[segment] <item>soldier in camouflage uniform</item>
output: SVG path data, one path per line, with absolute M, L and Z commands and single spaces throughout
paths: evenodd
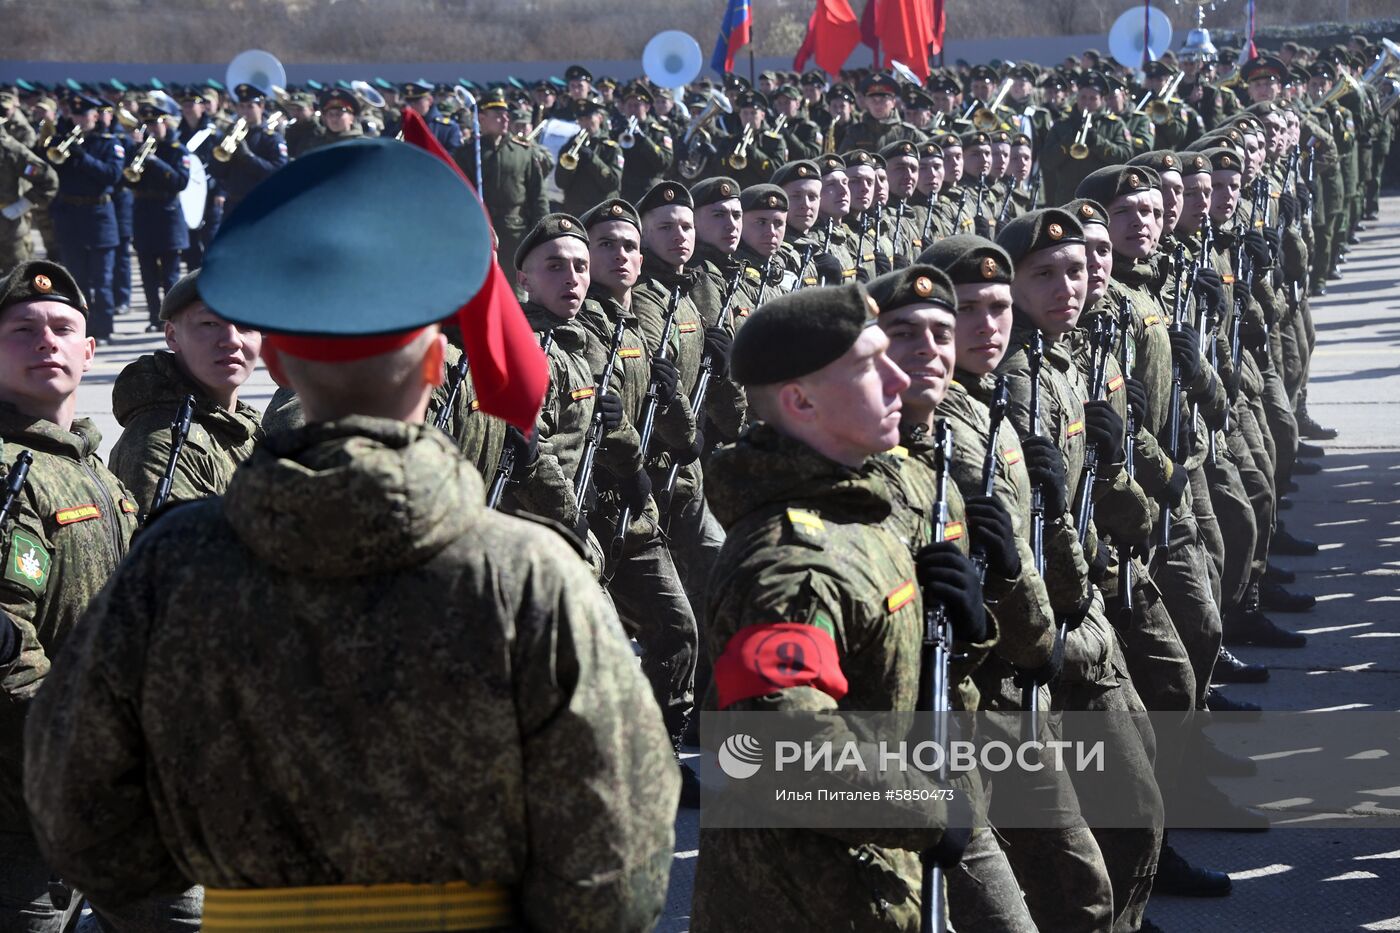
M 909 380 L 883 353 L 888 341 L 873 324 L 875 307 L 860 286 L 801 290 L 765 305 L 736 336 L 732 365 L 762 423 L 713 458 L 710 496 L 730 535 L 712 579 L 712 598 L 704 633 L 707 650 L 715 660 L 715 689 L 706 697 L 706 708 L 728 710 L 913 710 L 918 688 L 921 593 L 944 604 L 957 641 L 977 645 L 988 633 L 976 572 L 954 542 L 930 544 L 911 556 L 906 526 L 899 523 L 901 487 L 883 452 L 898 441 L 900 397 Z M 911 812 L 906 829 L 840 833 L 760 829 L 702 830 L 692 914 L 696 933 L 847 928 L 912 931 L 919 927 L 920 856 L 950 868 L 966 848 L 973 782 L 963 777 L 953 783 L 954 801 Z M 791 665 L 762 662 L 766 637 L 798 637 L 821 646 Z M 830 738 L 841 743 L 845 728 L 833 723 Z M 922 787 L 930 783 L 923 775 L 909 775 Z
M 58 176 L 54 169 L 40 156 L 10 131 L 18 128 L 0 123 L 0 274 L 29 259 L 32 252 L 30 241 L 30 214 L 36 211 L 43 212 L 58 190 Z
M 889 143 L 902 139 L 918 142 L 923 140 L 924 134 L 910 124 L 900 119 L 897 110 L 900 93 L 898 81 L 889 73 L 877 73 L 867 77 L 858 85 L 865 111 L 858 121 L 843 126 L 836 141 L 836 151 L 843 153 L 858 150 L 877 152 Z
M 0 799 L 0 927 L 34 933 L 58 933 L 82 903 L 69 885 L 57 880 L 42 855 L 22 797 L 22 732 L 34 697 L 77 632 L 80 617 L 124 557 L 137 520 L 138 505 L 118 479 L 104 468 L 96 453 L 102 439 L 91 420 L 74 417 L 78 386 L 93 360 L 94 342 L 86 333 L 87 301 L 75 280 L 62 266 L 44 260 L 17 265 L 0 283 L 0 461 L 8 468 L 22 451 L 30 451 L 34 461 L 0 543 L 0 611 L 22 635 L 19 656 L 3 669 L 6 698 L 0 756 L 4 763 L 3 795 Z M 72 722 L 60 732 L 79 746 L 101 735 Z M 70 800 L 63 817 L 83 821 L 90 800 Z
M 239 388 L 253 373 L 263 340 L 258 332 L 231 324 L 213 313 L 198 295 L 198 269 L 181 278 L 163 300 L 160 311 L 170 352 L 158 352 L 140 357 L 121 371 L 113 387 L 113 414 L 124 429 L 111 453 L 111 469 L 133 493 L 144 512 L 150 508 L 159 482 L 170 464 L 173 440 L 170 431 L 187 395 L 195 396 L 194 415 L 173 474 L 168 502 L 190 501 L 223 494 L 237 466 L 251 455 L 255 443 L 263 437 L 258 410 L 238 399 Z
M 479 225 L 405 226 L 401 216 L 470 215 L 473 195 L 450 170 L 387 140 L 362 146 L 383 158 L 327 161 L 314 154 L 288 168 L 276 204 L 254 194 L 244 205 L 272 221 L 267 235 L 214 244 L 202 273 L 201 293 L 220 314 L 249 327 L 277 326 L 267 360 L 305 404 L 307 427 L 274 436 L 236 474 L 224 498 L 175 508 L 147 531 L 86 622 L 34 712 L 25 791 L 42 848 L 57 871 L 112 904 L 198 881 L 206 884 L 203 929 L 283 928 L 294 921 L 343 930 L 381 921 L 402 930 L 552 928 L 606 931 L 652 929 L 664 902 L 678 780 L 660 722 L 623 633 L 585 567 L 554 530 L 483 509 L 481 480 L 442 434 L 421 425 L 446 343 L 434 323 L 472 297 L 462 284 L 415 295 L 400 279 L 386 283 L 375 259 L 388 241 L 422 259 L 426 270 L 457 268 L 462 255 L 483 257 L 490 245 Z M 287 249 L 314 242 L 325 281 L 268 279 L 264 249 Z M 367 220 L 362 209 L 394 159 L 422 197 Z M 347 277 L 364 302 L 312 308 L 303 297 Z M 348 242 L 334 235 L 347 203 L 365 236 Z M 279 213 L 300 208 L 315 221 L 299 226 Z M 250 216 L 238 210 L 224 231 Z
M 831 250 L 831 241 L 835 236 L 836 219 L 822 217 L 823 182 L 817 162 L 801 160 L 783 166 L 773 175 L 773 183 L 781 188 L 787 197 L 788 209 L 784 236 L 787 247 L 799 259 L 797 273 L 801 280 L 801 286 L 842 284 L 847 278 L 840 260 Z M 851 279 L 856 274 L 852 268 Z
M 891 229 L 899 231 L 892 235 L 896 265 L 906 265 L 924 249 L 923 237 L 928 208 L 917 203 L 914 199 L 919 176 L 919 144 L 908 141 L 898 141 L 885 147 L 878 155 L 885 160 L 889 192 L 885 208 Z

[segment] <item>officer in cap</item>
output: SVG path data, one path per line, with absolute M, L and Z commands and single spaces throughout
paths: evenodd
M 564 195 L 561 205 L 563 213 L 581 214 L 602 201 L 619 196 L 626 157 L 620 146 L 608 136 L 607 108 L 597 99 L 585 99 L 572 103 L 580 129 L 581 138 L 575 137 L 561 150 L 554 178 Z M 566 155 L 577 159 L 577 164 L 567 165 Z
M 1098 72 L 1087 72 L 1080 78 L 1075 107 L 1052 128 L 1041 153 L 1047 204 L 1063 204 L 1072 199 L 1078 183 L 1092 171 L 1106 166 L 1125 163 L 1133 155 L 1132 134 L 1117 115 L 1104 108 L 1110 91 L 1108 78 Z
M 652 119 L 651 115 L 654 99 L 652 91 L 642 82 L 635 82 L 628 85 L 622 93 L 621 110 L 624 133 L 619 134 L 619 147 L 624 150 L 624 165 L 620 189 L 622 197 L 629 201 L 638 200 L 668 172 L 674 160 L 674 148 L 671 134 L 666 128 Z M 632 120 L 636 121 L 636 131 L 628 130 Z
M 901 92 L 899 82 L 889 73 L 877 73 L 866 77 L 859 86 L 864 113 L 860 120 L 845 127 L 836 142 L 838 153 L 859 149 L 876 152 L 891 142 L 902 139 L 918 142 L 924 138 L 924 134 L 908 123 L 900 119 L 897 109 Z
M 237 114 L 247 133 L 239 138 L 238 123 L 216 143 L 209 171 L 218 184 L 224 211 L 232 210 L 255 187 L 279 168 L 287 164 L 289 156 L 286 144 L 280 133 L 266 131 L 264 119 L 264 108 L 271 91 L 245 82 L 233 88 Z
M 406 107 L 415 110 L 422 118 L 437 141 L 450 153 L 462 144 L 462 133 L 457 123 L 445 115 L 437 108 L 433 85 L 421 79 L 403 84 L 400 89 Z M 385 128 L 384 135 L 395 136 L 401 128 L 401 122 Z
M 190 232 L 179 199 L 190 180 L 190 156 L 174 128 L 177 112 L 173 103 L 165 105 L 155 100 L 146 100 L 139 105 L 138 114 L 146 133 L 156 144 L 138 168 L 129 167 L 127 183 L 133 193 L 133 246 L 136 251 L 148 313 L 147 333 L 161 329 L 159 313 L 163 297 L 171 290 L 180 276 L 180 256 L 190 246 Z
M 354 93 L 338 87 L 331 87 L 321 94 L 319 105 L 320 117 L 316 124 L 316 132 L 305 141 L 302 155 L 319 148 L 352 139 L 361 138 L 364 134 L 360 123 L 361 103 Z

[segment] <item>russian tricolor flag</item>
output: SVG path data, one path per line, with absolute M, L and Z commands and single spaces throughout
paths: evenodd
M 750 43 L 752 18 L 749 0 L 728 0 L 726 12 L 721 24 L 717 40 L 710 64 L 711 68 L 722 74 L 732 71 L 734 59 L 738 49 Z

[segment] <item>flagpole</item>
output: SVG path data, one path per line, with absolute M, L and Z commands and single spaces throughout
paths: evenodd
M 757 87 L 755 65 L 755 55 L 752 44 L 750 42 L 748 52 L 750 79 L 750 85 L 757 91 Z

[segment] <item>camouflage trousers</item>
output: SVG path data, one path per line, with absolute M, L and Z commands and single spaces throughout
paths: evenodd
M 1278 367 L 1274 366 L 1264 373 L 1264 392 L 1261 398 L 1269 434 L 1273 441 L 1274 455 L 1274 472 L 1273 477 L 1275 488 L 1284 484 L 1291 476 L 1299 439 L 1296 419 Z
M 1032 918 L 1019 884 L 1005 853 L 991 827 L 977 827 L 958 865 L 947 873 L 949 928 L 954 933 L 1037 933 L 1037 926 Z
M 1220 572 L 1221 585 L 1219 605 L 1222 614 L 1241 605 L 1251 574 L 1253 557 L 1257 542 L 1257 506 L 1250 498 L 1229 448 L 1230 438 L 1227 434 L 1214 462 L 1205 465 L 1206 494 L 1210 501 L 1221 533 Z M 1238 430 L 1233 428 L 1229 434 L 1240 437 Z M 1200 494 L 1195 490 L 1193 476 L 1193 494 Z
M 712 569 L 724 542 L 724 532 L 704 500 L 703 486 L 699 486 L 692 497 L 676 503 L 669 527 L 670 540 L 669 547 L 696 620 L 705 618 L 705 597 Z M 697 695 L 704 696 L 711 679 L 711 664 L 706 652 L 700 652 L 694 675 L 694 688 Z
M 1218 606 L 1211 588 L 1210 558 L 1200 536 L 1192 504 L 1189 500 L 1174 510 L 1169 542 L 1165 550 L 1159 548 L 1152 558 L 1152 575 L 1187 658 L 1191 677 L 1190 693 L 1194 700 L 1185 710 L 1202 705 L 1221 640 L 1222 625 Z M 1152 687 L 1147 695 L 1155 697 L 1161 688 Z
M 24 235 L 0 239 L 0 275 L 7 273 L 10 269 L 31 258 L 32 252 L 27 229 Z

